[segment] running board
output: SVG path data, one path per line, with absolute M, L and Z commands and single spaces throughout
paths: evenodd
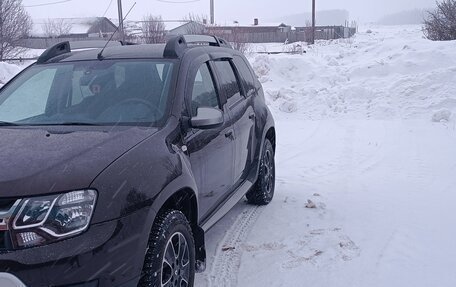
M 226 200 L 226 201 L 208 220 L 202 225 L 202 229 L 206 232 L 208 230 L 214 225 L 225 215 L 238 203 L 251 188 L 253 185 L 252 181 L 246 180 L 237 190 L 233 192 L 232 196 Z

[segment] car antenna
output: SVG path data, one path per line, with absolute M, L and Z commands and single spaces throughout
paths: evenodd
M 102 55 L 104 51 L 107 46 L 111 41 L 113 37 L 118 31 L 121 25 L 118 25 L 116 29 L 100 52 L 98 53 L 97 58 L 100 61 L 104 59 L 103 55 Z M 136 3 L 135 1 L 134 3 L 125 16 L 122 20 L 122 27 L 124 21 L 128 16 L 134 7 L 135 7 Z

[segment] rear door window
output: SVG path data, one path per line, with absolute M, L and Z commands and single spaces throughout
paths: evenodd
M 239 83 L 238 79 L 233 68 L 232 63 L 228 60 L 223 60 L 219 61 L 215 61 L 214 64 L 217 70 L 219 81 L 220 86 L 224 92 L 227 98 L 227 102 L 229 106 L 237 102 L 242 99 L 241 89 Z
M 233 61 L 240 75 L 242 84 L 243 84 L 246 95 L 247 98 L 255 93 L 255 83 L 254 78 L 246 62 L 240 57 L 236 56 Z

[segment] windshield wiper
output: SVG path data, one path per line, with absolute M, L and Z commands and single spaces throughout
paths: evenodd
M 0 126 L 21 126 L 18 124 L 10 122 L 0 121 Z
M 99 126 L 98 124 L 83 122 L 66 122 L 64 123 L 60 123 L 46 124 L 44 125 L 59 126 Z
M 18 124 L 10 122 L 6 122 L 0 121 L 0 126 L 99 126 L 98 124 L 82 122 L 73 122 L 55 123 L 30 123 Z

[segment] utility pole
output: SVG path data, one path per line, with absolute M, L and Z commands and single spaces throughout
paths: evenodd
M 312 35 L 311 44 L 315 44 L 315 40 L 316 26 L 316 0 L 312 0 Z
M 119 25 L 119 29 L 120 39 L 123 41 L 125 41 L 125 36 L 123 22 L 123 15 L 122 6 L 122 2 L 121 0 L 117 0 L 118 4 L 118 9 Z
M 214 13 L 215 15 L 214 6 L 214 0 L 210 0 L 210 21 L 211 25 L 214 25 L 215 23 L 215 17 Z

